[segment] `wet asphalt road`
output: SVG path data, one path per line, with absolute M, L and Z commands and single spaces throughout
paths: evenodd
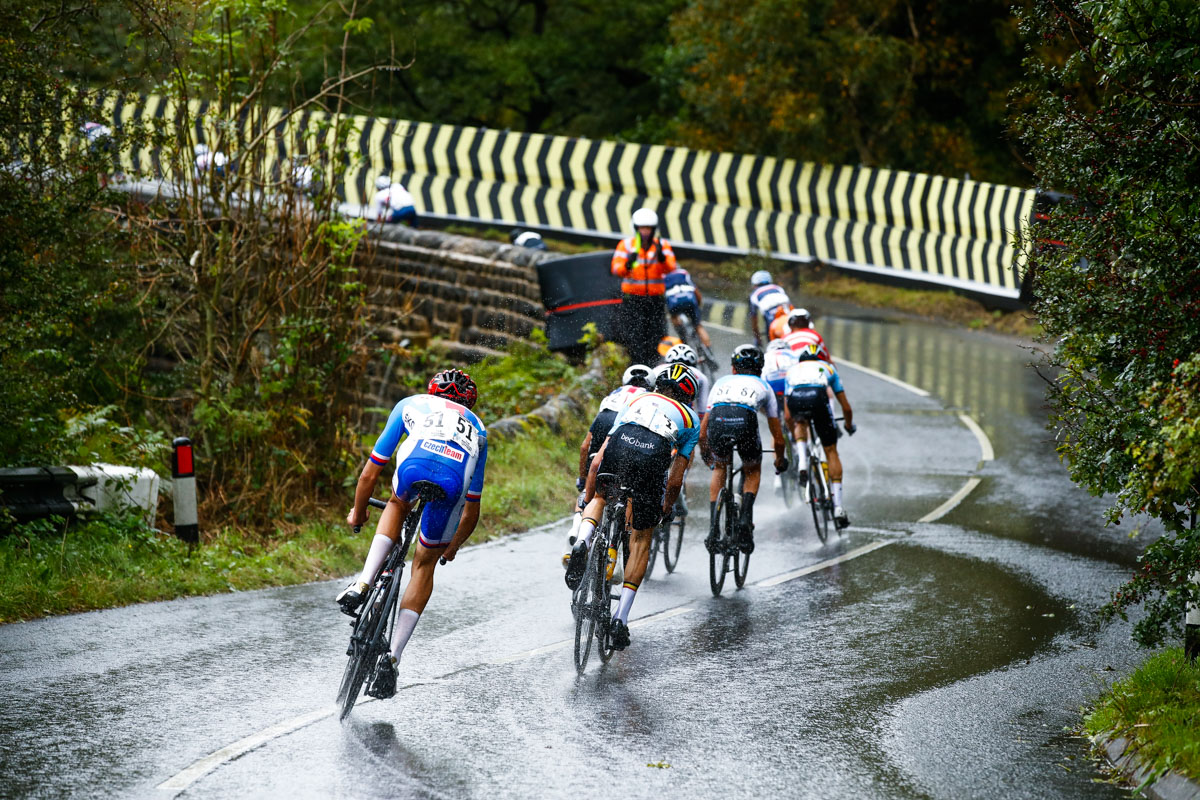
M 1102 525 L 1103 504 L 1071 486 L 1044 429 L 1040 381 L 1025 365 L 1031 356 L 1013 342 L 914 322 L 857 319 L 835 307 L 819 324 L 835 355 L 910 381 L 933 393 L 928 399 L 849 367 L 842 372 L 861 432 L 842 442 L 851 530 L 821 546 L 805 510 L 789 511 L 765 490 L 756 508 L 757 544 L 746 589 L 711 597 L 698 521 L 689 525 L 678 571 L 667 577 L 660 564 L 633 606 L 632 647 L 577 678 L 571 659 L 569 599 L 558 563 L 563 525 L 471 549 L 446 568 L 401 667 L 403 690 L 394 701 L 361 703 L 346 726 L 330 715 L 349 628 L 332 603 L 333 583 L 161 603 L 0 627 L 0 797 L 261 797 L 570 797 L 604 793 L 627 797 L 1116 798 L 1124 793 L 1095 781 L 1081 740 L 1064 731 L 1105 681 L 1137 660 L 1124 623 L 1100 625 L 1091 613 L 1128 571 L 1143 541 Z M 867 555 L 775 585 L 756 584 L 873 542 L 889 543 Z M 934 523 L 916 523 L 977 474 L 983 481 L 959 506 Z M 979 443 L 957 414 L 976 418 L 995 447 L 996 460 L 981 464 Z M 703 467 L 691 474 L 691 508 L 705 516 Z M 193 768 L 197 761 L 258 733 L 254 750 L 245 745 Z M 728 352 L 741 338 L 714 330 L 719 349 Z

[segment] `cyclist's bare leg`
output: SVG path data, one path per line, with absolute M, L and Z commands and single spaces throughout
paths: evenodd
M 605 498 L 598 493 L 587 503 L 583 511 L 583 518 L 578 531 L 577 542 L 581 541 L 587 543 L 590 547 L 590 540 L 603 514 L 606 504 Z
M 630 533 L 630 548 L 629 558 L 626 565 L 625 578 L 620 601 L 614 618 L 624 623 L 628 623 L 629 612 L 641 582 L 644 578 L 649 556 L 650 546 L 652 539 L 652 527 L 641 530 L 635 530 Z
M 431 595 L 433 587 L 433 575 L 439 559 L 446 550 L 446 546 L 429 548 L 418 540 L 412 561 L 410 577 L 400 604 L 400 608 L 422 613 Z
M 744 481 L 743 486 L 743 492 L 757 494 L 759 489 L 761 478 L 761 461 L 755 464 L 745 464 L 743 470 Z
M 842 463 L 839 456 L 836 443 L 825 447 L 825 451 L 829 467 L 830 478 L 831 482 L 842 482 L 843 470 Z
M 725 484 L 727 466 L 719 461 L 715 461 L 710 480 L 710 503 L 716 503 L 721 488 Z

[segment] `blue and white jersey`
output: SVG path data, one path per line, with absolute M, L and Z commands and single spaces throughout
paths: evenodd
M 799 362 L 788 370 L 785 381 L 785 391 L 790 394 L 794 389 L 802 387 L 808 388 L 829 386 L 836 393 L 845 391 L 836 368 L 833 364 L 822 360 L 810 360 Z
M 399 464 L 410 458 L 433 459 L 441 467 L 451 467 L 467 481 L 465 500 L 478 502 L 482 493 L 487 453 L 487 435 L 485 426 L 471 410 L 450 400 L 426 394 L 406 398 L 397 403 L 390 415 L 387 423 L 370 454 L 370 459 L 376 464 L 385 465 L 395 453 Z
M 624 385 L 612 391 L 602 400 L 597 413 L 608 411 L 612 411 L 621 412 L 637 396 L 648 391 L 638 386 Z
M 699 421 L 692 409 L 664 395 L 653 392 L 646 392 L 634 398 L 615 420 L 608 434 L 613 435 L 622 425 L 635 425 L 668 439 L 681 457 L 690 458 L 699 438 Z
M 761 411 L 770 419 L 776 419 L 779 415 L 778 405 L 774 389 L 759 375 L 735 374 L 720 377 L 713 386 L 709 396 L 709 411 L 718 406 L 727 405 L 744 407 L 752 411 Z
M 768 284 L 754 289 L 749 296 L 750 313 L 759 315 L 767 327 L 773 321 L 776 309 L 783 305 L 790 304 L 790 299 L 784 289 L 774 284 Z
M 668 273 L 664 276 L 665 294 L 668 309 L 673 312 L 686 306 L 690 305 L 698 311 L 699 306 L 697 290 L 689 274 L 685 269 L 677 267 L 674 271 Z
M 782 348 L 768 349 L 764 357 L 764 366 L 762 374 L 763 379 L 769 384 L 775 393 L 782 394 L 785 390 L 785 380 L 788 370 L 797 363 L 797 355 L 787 347 Z

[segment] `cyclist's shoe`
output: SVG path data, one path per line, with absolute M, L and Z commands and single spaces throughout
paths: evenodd
M 588 552 L 587 543 L 580 541 L 573 546 L 567 565 L 565 580 L 567 587 L 573 591 L 579 587 L 585 572 Z
M 576 536 L 573 535 L 568 538 L 568 548 L 564 552 L 561 559 L 564 570 L 567 569 L 573 548 L 576 542 Z
M 366 694 L 377 699 L 389 699 L 396 694 L 397 672 L 396 662 L 389 653 L 385 653 L 380 659 L 373 678 L 366 690 Z
M 364 601 L 369 589 L 368 584 L 358 581 L 353 581 L 335 598 L 335 602 L 339 605 L 343 613 L 352 616 Z
M 630 638 L 628 626 L 618 618 L 613 618 L 609 627 L 609 635 L 613 649 L 618 650 L 623 650 L 627 648 L 630 643 Z
M 753 553 L 755 546 L 753 536 L 753 523 L 743 521 L 738 524 L 738 535 L 739 533 L 738 545 L 739 549 L 744 553 L 748 555 Z
M 711 554 L 718 554 L 721 548 L 720 537 L 718 532 L 715 526 L 710 528 L 710 532 L 704 541 L 705 549 Z
M 848 527 L 851 524 L 843 507 L 839 506 L 834 508 L 834 519 L 835 525 L 838 530 L 842 530 Z

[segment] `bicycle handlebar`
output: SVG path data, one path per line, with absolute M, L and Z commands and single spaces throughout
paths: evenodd
M 368 506 L 383 509 L 387 508 L 387 502 L 373 497 L 368 498 Z M 356 534 L 360 533 L 362 526 L 360 525 L 353 526 L 353 532 Z

